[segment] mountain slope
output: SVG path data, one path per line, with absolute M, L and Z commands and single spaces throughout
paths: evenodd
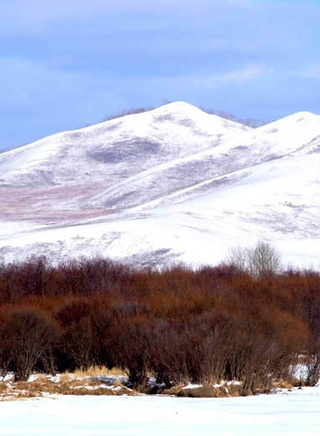
M 48 137 L 29 145 L 1 154 L 0 159 L 1 176 L 0 183 L 0 206 L 5 209 L 7 219 L 26 218 L 25 213 L 29 211 L 29 219 L 35 219 L 42 222 L 58 222 L 63 218 L 67 220 L 84 216 L 95 216 L 103 212 L 109 212 L 104 204 L 91 204 L 91 199 L 102 194 L 107 189 L 113 189 L 129 178 L 154 167 L 216 146 L 237 134 L 247 132 L 251 129 L 237 123 L 225 120 L 214 115 L 209 115 L 187 103 L 176 102 L 142 114 L 127 116 L 75 131 L 62 133 Z
M 218 145 L 188 156 L 179 158 L 164 164 L 153 167 L 135 176 L 127 178 L 120 184 L 109 187 L 102 193 L 88 200 L 87 207 L 103 207 L 109 210 L 111 209 L 132 207 L 155 200 L 161 201 L 165 197 L 171 196 L 178 191 L 190 188 L 189 192 L 199 192 L 198 186 L 202 183 L 202 189 L 210 188 L 212 184 L 218 185 L 229 184 L 233 176 L 225 177 L 241 169 L 249 168 L 262 163 L 279 159 L 292 152 L 296 152 L 314 144 L 320 137 L 320 117 L 309 113 L 300 113 L 243 134 L 238 134 L 232 139 L 222 142 Z M 203 183 L 209 180 L 213 183 Z M 191 188 L 196 186 L 196 191 Z
M 0 168 L 2 176 L 0 195 L 2 224 L 0 253 L 7 260 L 26 257 L 32 254 L 45 255 L 55 261 L 74 257 L 102 255 L 124 260 L 139 265 L 162 265 L 181 260 L 191 264 L 215 263 L 226 257 L 228 249 L 236 245 L 250 245 L 261 239 L 269 240 L 279 247 L 287 262 L 318 265 L 320 192 L 320 117 L 306 112 L 301 112 L 253 130 L 205 113 L 185 103 L 177 102 L 140 115 L 131 115 L 77 131 L 61 133 L 13 151 L 0 155 Z
M 114 183 L 123 178 L 172 159 L 184 157 L 202 150 L 219 144 L 225 136 L 231 136 L 236 133 L 248 131 L 250 129 L 237 123 L 225 120 L 214 115 L 209 115 L 187 103 L 176 102 L 145 113 L 127 116 L 75 131 L 65 132 L 48 137 L 26 146 L 4 153 L 0 155 L 1 183 L 33 184 L 38 182 L 47 185 L 79 183 L 79 179 L 89 175 L 91 180 L 102 181 L 109 175 Z

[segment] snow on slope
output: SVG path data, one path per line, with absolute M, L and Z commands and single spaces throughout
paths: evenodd
M 219 144 L 225 135 L 229 137 L 233 134 L 250 130 L 250 129 L 237 123 L 225 120 L 215 115 L 209 115 L 187 103 L 175 102 L 145 113 L 127 116 L 78 130 L 57 134 L 20 148 L 4 153 L 0 155 L 1 180 L 5 184 L 12 183 L 21 185 L 42 183 L 48 185 L 72 183 L 77 184 L 87 179 L 92 183 L 97 181 L 106 184 L 112 184 L 148 168 L 175 158 L 180 158 Z
M 63 260 L 71 257 L 103 255 L 140 265 L 163 265 L 175 261 L 183 261 L 193 265 L 217 263 L 226 257 L 230 248 L 237 245 L 250 245 L 261 239 L 268 240 L 277 245 L 284 257 L 285 262 L 306 266 L 319 266 L 319 234 L 320 186 L 319 181 L 320 159 L 320 117 L 306 112 L 296 114 L 257 129 L 252 130 L 203 112 L 180 101 L 140 115 L 132 115 L 77 131 L 57 135 L 0 156 L 0 169 L 5 179 L 0 195 L 2 206 L 2 220 L 24 222 L 24 228 L 5 224 L 0 235 L 1 246 L 0 253 L 7 261 L 35 254 L 44 255 L 53 260 Z
M 126 208 L 144 204 L 154 200 L 160 200 L 187 188 L 198 185 L 211 179 L 215 185 L 230 184 L 231 177 L 223 177 L 239 170 L 252 167 L 259 164 L 281 158 L 292 152 L 302 150 L 310 144 L 314 144 L 320 137 L 320 117 L 309 113 L 299 113 L 281 120 L 243 134 L 234 135 L 233 139 L 224 141 L 218 145 L 191 155 L 173 160 L 167 163 L 155 166 L 143 172 L 128 178 L 119 184 L 109 187 L 102 193 L 88 200 L 86 207 L 102 207 L 109 209 Z M 202 188 L 208 187 L 208 184 L 203 184 Z
M 239 133 L 250 131 L 250 128 L 223 119 L 214 115 L 209 115 L 186 103 L 178 102 L 164 106 L 152 111 L 140 114 L 127 116 L 75 131 L 57 134 L 12 151 L 0 154 L 0 207 L 5 220 L 25 219 L 48 223 L 57 223 L 112 212 L 123 205 L 119 203 L 108 208 L 103 202 L 94 203 L 91 199 L 99 196 L 107 189 L 115 189 L 126 180 L 154 167 L 218 145 Z

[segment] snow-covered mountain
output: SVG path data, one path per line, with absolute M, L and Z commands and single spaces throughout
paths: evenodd
M 32 254 L 45 255 L 53 260 L 61 260 L 70 257 L 103 255 L 139 264 L 164 264 L 181 260 L 194 265 L 216 263 L 223 260 L 232 246 L 253 244 L 258 240 L 268 240 L 279 248 L 286 262 L 307 266 L 319 266 L 320 232 L 320 117 L 304 111 L 256 129 L 252 129 L 204 112 L 186 103 L 176 102 L 145 113 L 127 116 L 75 131 L 61 133 L 0 155 L 1 253 L 5 259 L 23 258 Z

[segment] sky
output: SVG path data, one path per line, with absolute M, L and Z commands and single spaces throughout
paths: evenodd
M 7 150 L 60 131 L 79 128 L 103 120 L 106 116 L 131 108 L 146 106 L 159 106 L 165 101 L 183 100 L 200 107 L 229 112 L 239 117 L 270 121 L 303 110 L 320 114 L 320 0 L 158 0 L 154 2 L 143 0 L 0 0 L 0 151 Z

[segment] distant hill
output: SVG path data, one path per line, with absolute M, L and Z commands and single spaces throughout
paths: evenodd
M 268 123 L 265 121 L 259 120 L 252 118 L 244 118 L 238 117 L 232 113 L 201 107 L 202 111 L 209 114 L 213 114 L 225 119 L 239 123 L 249 127 L 255 128 L 260 127 Z M 107 121 L 122 117 L 128 115 L 137 114 L 146 112 L 156 109 L 153 107 L 140 107 L 125 109 L 117 113 L 112 114 L 105 117 L 102 121 Z M 169 105 L 169 102 L 165 103 Z
M 4 260 L 23 259 L 31 255 L 44 255 L 53 261 L 86 256 L 107 256 L 138 265 L 163 265 L 182 261 L 192 265 L 217 263 L 227 256 L 229 248 L 239 245 L 244 246 L 263 240 L 270 241 L 278 247 L 285 261 L 304 266 L 319 265 L 320 183 L 319 179 L 320 159 L 320 117 L 304 111 L 254 129 L 237 122 L 204 111 L 184 102 L 174 102 L 141 113 L 129 114 L 82 129 L 60 133 L 40 140 L 26 146 L 0 154 L 0 195 L 1 243 L 0 254 Z

